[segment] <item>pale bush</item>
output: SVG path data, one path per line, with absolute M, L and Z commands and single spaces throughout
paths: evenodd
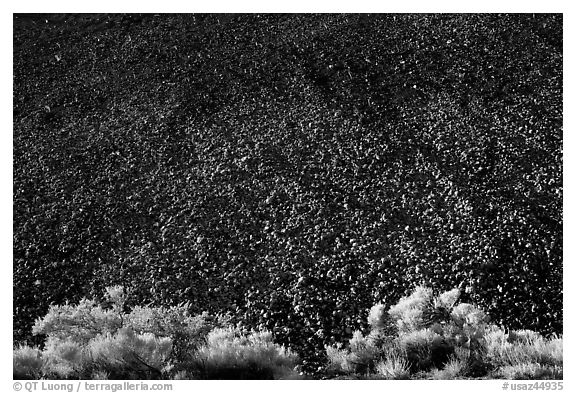
M 385 306 L 380 303 L 371 307 L 368 317 L 368 324 L 374 329 L 378 329 L 385 328 L 387 324 L 387 320 L 388 316 L 387 315 Z
M 444 366 L 444 368 L 440 369 L 435 368 L 431 370 L 430 375 L 432 379 L 447 380 L 451 380 L 460 378 L 465 376 L 467 372 L 467 361 L 462 360 L 457 357 L 451 357 L 448 361 Z
M 26 346 L 21 346 L 13 350 L 13 379 L 39 379 L 42 374 L 43 363 L 42 354 L 39 349 Z
M 540 363 L 547 364 L 554 366 L 563 366 L 563 338 L 559 337 L 554 337 L 547 340 L 542 340 L 535 344 L 536 351 L 538 354 L 538 360 Z
M 132 329 L 122 328 L 114 335 L 108 334 L 100 335 L 89 342 L 87 350 L 96 368 L 116 377 L 130 378 L 145 375 L 149 377 L 159 377 L 162 369 L 172 349 L 172 340 L 167 337 L 157 337 L 151 333 L 135 334 Z
M 238 329 L 230 328 L 216 328 L 208 334 L 206 344 L 195 353 L 198 376 L 202 378 L 213 379 L 273 379 L 292 378 L 296 376 L 294 370 L 297 359 L 296 355 L 284 347 L 274 343 L 270 332 L 252 332 L 245 334 Z
M 484 337 L 485 346 L 488 348 L 492 348 L 492 351 L 498 347 L 508 343 L 508 336 L 503 329 L 494 326 L 490 326 L 486 331 Z
M 53 379 L 76 379 L 143 378 L 159 377 L 162 369 L 171 350 L 171 339 L 164 337 L 158 338 L 149 333 L 138 335 L 128 328 L 122 328 L 114 334 L 108 333 L 98 335 L 85 344 L 76 341 L 70 338 L 49 337 L 43 352 L 44 364 L 43 373 Z
M 122 319 L 117 310 L 105 310 L 92 300 L 82 299 L 78 305 L 70 305 L 70 304 L 51 306 L 46 316 L 36 321 L 33 327 L 33 334 L 41 334 L 60 339 L 73 339 L 78 342 L 85 343 L 99 334 L 104 333 L 112 333 L 122 326 Z
M 375 377 L 390 378 L 397 369 L 400 376 L 405 365 L 410 372 L 438 379 L 449 379 L 470 377 L 477 378 L 489 376 L 515 376 L 519 378 L 539 376 L 543 378 L 553 378 L 562 374 L 562 338 L 545 339 L 541 334 L 527 330 L 512 331 L 507 335 L 502 328 L 491 324 L 488 316 L 483 310 L 469 303 L 458 303 L 461 292 L 457 289 L 447 291 L 434 298 L 430 289 L 419 286 L 412 294 L 400 299 L 398 303 L 390 308 L 386 319 L 383 304 L 378 304 L 371 308 L 368 318 L 371 331 L 365 338 L 360 332 L 356 332 L 345 349 L 340 346 L 326 348 L 331 365 L 330 369 L 350 374 L 376 371 Z M 396 325 L 396 331 L 386 328 L 389 321 Z
M 425 287 L 419 286 L 415 290 L 411 295 L 401 298 L 397 304 L 391 307 L 388 312 L 392 320 L 396 322 L 398 330 L 401 332 L 409 332 L 421 329 L 425 327 L 425 323 L 423 317 L 425 309 L 429 308 L 432 303 L 433 298 L 433 294 L 431 289 Z
M 52 378 L 111 379 L 148 379 L 166 377 L 171 375 L 185 378 L 197 376 L 212 378 L 240 377 L 245 378 L 277 378 L 296 377 L 294 370 L 297 356 L 285 348 L 274 343 L 270 332 L 252 332 L 246 335 L 233 328 L 218 328 L 228 322 L 226 317 L 209 318 L 207 314 L 196 316 L 190 315 L 185 305 L 174 307 L 134 307 L 130 312 L 126 312 L 126 297 L 122 286 L 106 288 L 106 307 L 85 298 L 76 305 L 51 306 L 46 316 L 36 321 L 33 333 L 46 335 L 47 339 L 44 351 L 22 348 L 14 351 L 14 375 L 29 378 L 45 375 Z
M 445 365 L 443 370 L 445 374 L 443 379 L 453 379 L 465 376 L 467 372 L 468 362 L 455 356 L 450 358 L 448 362 Z
M 522 330 L 520 331 L 513 331 L 506 335 L 503 331 L 493 331 L 485 336 L 486 356 L 492 364 L 501 367 L 514 366 L 520 364 L 537 364 L 562 367 L 563 359 L 563 340 L 559 338 L 546 339 L 536 332 Z
M 178 371 L 186 368 L 193 359 L 193 352 L 205 342 L 206 336 L 211 329 L 226 323 L 226 319 L 210 319 L 206 313 L 196 316 L 191 315 L 184 305 L 173 307 L 145 307 L 137 306 L 128 312 L 125 311 L 126 297 L 124 290 L 120 285 L 106 288 L 105 296 L 107 304 L 106 308 L 95 301 L 83 299 L 76 305 L 67 304 L 58 306 L 51 306 L 46 316 L 36 321 L 33 330 L 33 334 L 43 334 L 48 336 L 48 340 L 54 340 L 67 343 L 73 341 L 83 346 L 87 346 L 90 341 L 99 337 L 100 341 L 107 337 L 113 337 L 120 329 L 132 329 L 143 340 L 149 333 L 158 338 L 169 338 L 174 345 L 170 355 L 162 369 L 165 373 Z M 78 367 L 72 366 L 70 362 L 63 361 L 58 357 L 50 356 L 50 371 L 63 377 L 67 374 L 70 378 L 77 371 Z
M 537 363 L 528 362 L 511 365 L 507 365 L 498 370 L 497 376 L 505 379 L 514 380 L 522 380 L 559 379 L 563 379 L 563 372 L 561 367 L 557 366 L 548 366 Z
M 525 352 L 527 357 L 532 361 L 543 365 L 560 366 L 563 364 L 563 338 L 553 337 L 548 339 L 543 337 L 541 334 L 530 330 L 519 330 L 517 331 L 511 331 L 508 335 L 508 341 L 519 348 L 519 350 Z
M 110 286 L 105 288 L 105 297 L 108 302 L 114 307 L 121 309 L 125 305 L 127 298 L 125 291 L 123 286 L 116 285 L 118 286 Z
M 328 360 L 328 365 L 327 370 L 330 372 L 337 372 L 335 373 L 343 372 L 350 373 L 354 372 L 354 367 L 349 361 L 349 351 L 342 349 L 342 345 L 338 344 L 337 346 L 325 346 L 326 353 Z
M 434 302 L 436 307 L 442 307 L 450 311 L 455 305 L 459 299 L 461 294 L 459 289 L 456 288 L 449 291 L 444 292 L 437 297 Z
M 381 350 L 375 346 L 373 341 L 364 336 L 360 331 L 355 331 L 349 342 L 350 353 L 348 357 L 349 367 L 353 369 L 357 373 L 364 373 L 368 372 L 372 369 L 375 360 L 378 356 Z
M 428 329 L 424 329 L 403 334 L 399 336 L 397 341 L 400 347 L 406 354 L 407 360 L 409 361 L 411 370 L 414 371 L 428 370 L 432 367 L 442 367 L 449 357 L 453 352 L 454 348 L 447 342 L 443 336 Z
M 452 309 L 451 316 L 454 322 L 457 326 L 462 327 L 466 325 L 478 326 L 482 326 L 488 323 L 489 319 L 487 315 L 481 310 L 477 307 L 471 304 L 467 303 L 460 303 Z
M 385 379 L 399 380 L 410 379 L 410 371 L 408 361 L 402 356 L 398 354 L 393 354 L 378 362 L 375 367 L 377 375 Z
M 332 347 L 326 346 L 327 355 L 329 362 L 329 370 L 337 372 L 354 373 L 358 373 L 365 374 L 371 372 L 375 363 L 381 355 L 383 350 L 382 346 L 377 346 L 385 341 L 373 333 L 365 337 L 360 331 L 355 331 L 352 338 L 349 341 L 347 349 L 343 349 L 341 344 Z
M 128 313 L 124 315 L 124 326 L 131 327 L 134 331 L 142 333 L 148 332 L 156 335 L 167 336 L 185 336 L 192 340 L 198 337 L 204 338 L 206 335 L 214 326 L 208 322 L 208 313 L 194 316 L 190 315 L 187 309 L 181 306 L 171 307 L 146 307 L 136 306 Z
M 523 329 L 525 330 L 520 330 L 510 331 L 507 338 L 509 342 L 514 343 L 526 344 L 531 345 L 542 340 L 542 336 L 540 333 L 529 330 Z
M 83 345 L 69 338 L 49 337 L 47 341 L 43 352 L 43 356 L 45 360 L 44 373 L 50 377 L 56 379 L 78 378 L 82 376 L 85 370 L 90 369 L 89 361 L 83 349 Z
M 190 367 L 189 363 L 193 361 L 193 354 L 200 346 L 204 344 L 207 334 L 215 327 L 224 325 L 227 321 L 220 319 L 218 320 L 210 319 L 207 313 L 194 316 L 189 314 L 186 308 L 182 306 L 172 307 L 145 307 L 135 306 L 132 311 L 124 316 L 124 320 L 125 326 L 130 327 L 136 332 L 141 333 L 151 333 L 157 336 L 163 336 L 170 337 L 173 342 L 173 350 L 169 361 L 174 365 L 174 372 Z

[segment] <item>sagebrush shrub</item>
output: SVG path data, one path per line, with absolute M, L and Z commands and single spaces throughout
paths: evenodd
M 90 368 L 90 361 L 84 349 L 84 345 L 70 337 L 62 339 L 61 335 L 48 337 L 43 352 L 43 357 L 45 360 L 43 372 L 47 377 L 55 379 L 78 378 L 84 376 L 84 372 Z
M 13 350 L 13 379 L 38 379 L 42 374 L 43 361 L 41 352 L 39 349 L 26 346 L 20 346 Z
M 544 366 L 557 367 L 561 367 L 563 363 L 563 339 L 555 337 L 547 339 L 535 332 L 526 330 L 519 331 L 512 331 L 507 334 L 502 331 L 491 331 L 485 338 L 486 358 L 493 364 L 498 367 L 504 368 L 521 364 L 539 364 Z
M 226 321 L 210 319 L 207 313 L 194 316 L 189 314 L 187 310 L 182 306 L 170 307 L 146 307 L 136 306 L 129 313 L 124 316 L 124 325 L 132 328 L 135 332 L 142 333 L 150 333 L 160 337 L 170 337 L 173 342 L 173 351 L 170 357 L 170 362 L 174 367 L 174 371 L 188 367 L 188 363 L 193 360 L 192 354 L 204 343 L 207 335 L 214 327 L 224 325 Z
M 367 373 L 372 367 L 375 359 L 381 350 L 375 346 L 373 341 L 370 340 L 359 331 L 355 331 L 349 342 L 350 351 L 349 360 L 348 360 L 354 368 L 357 373 Z
M 375 305 L 371 308 L 369 313 L 367 322 L 371 327 L 373 329 L 381 329 L 387 327 L 387 314 L 385 305 L 380 303 Z
M 432 367 L 441 368 L 448 360 L 454 349 L 452 345 L 441 335 L 427 328 L 403 334 L 398 337 L 398 343 L 405 353 L 412 372 L 428 370 Z
M 410 369 L 409 364 L 405 357 L 397 354 L 393 354 L 379 361 L 375 366 L 376 374 L 380 376 L 385 379 L 401 380 L 405 379 L 409 379 L 410 375 Z
M 174 372 L 185 368 L 192 359 L 191 355 L 204 341 L 209 331 L 216 326 L 221 326 L 227 322 L 222 318 L 210 318 L 206 313 L 194 316 L 190 314 L 185 306 L 162 307 L 136 306 L 129 310 L 125 307 L 126 297 L 124 289 L 120 286 L 106 288 L 105 297 L 106 301 L 102 304 L 92 300 L 83 299 L 76 305 L 67 304 L 55 306 L 51 306 L 46 316 L 37 320 L 33 328 L 33 334 L 42 334 L 53 340 L 59 339 L 65 342 L 73 341 L 85 346 L 92 340 L 100 336 L 112 336 L 122 329 L 128 328 L 141 335 L 149 333 L 159 338 L 164 337 L 169 338 L 173 343 L 173 350 L 168 360 Z M 60 358 L 52 356 L 50 372 L 56 372 L 56 365 L 60 376 L 72 371 L 65 361 L 55 360 Z
M 342 345 L 330 346 L 325 347 L 329 361 L 329 370 L 333 372 L 337 372 L 365 374 L 371 372 L 374 366 L 375 362 L 380 356 L 382 349 L 381 345 L 385 338 L 380 337 L 378 333 L 369 335 L 365 337 L 360 331 L 355 331 L 346 349 L 342 349 Z
M 452 309 L 451 314 L 452 319 L 457 326 L 462 327 L 467 325 L 476 326 L 483 326 L 489 322 L 488 316 L 481 310 L 477 307 L 471 304 L 467 303 L 460 303 Z
M 102 333 L 113 333 L 122 326 L 122 318 L 117 309 L 105 310 L 93 300 L 82 299 L 77 305 L 70 305 L 70 304 L 50 306 L 49 310 L 45 317 L 37 319 L 33 327 L 33 334 L 41 334 L 60 339 L 73 339 L 80 343 L 86 343 L 91 339 Z
M 415 289 L 413 293 L 406 297 L 401 298 L 396 305 L 391 306 L 388 312 L 389 316 L 396 322 L 397 327 L 400 332 L 409 332 L 426 327 L 424 323 L 423 317 L 426 307 L 427 309 L 433 300 L 432 289 L 420 286 Z
M 507 365 L 498 370 L 496 376 L 506 379 L 515 380 L 522 380 L 529 379 L 527 380 L 550 379 L 563 379 L 563 371 L 561 367 L 557 366 L 549 366 L 531 362 L 527 362 L 525 363 L 520 363 L 512 365 Z
M 79 343 L 73 338 L 49 337 L 42 353 L 43 361 L 42 375 L 54 379 L 80 378 L 85 379 L 109 379 L 158 378 L 172 348 L 172 342 L 170 338 L 164 337 L 159 338 L 150 333 L 136 334 L 129 328 L 122 328 L 113 334 L 109 333 L 99 334 L 86 343 Z
M 368 317 L 368 322 L 373 330 L 365 337 L 357 331 L 346 347 L 339 345 L 326 348 L 330 364 L 329 370 L 350 374 L 367 372 L 381 378 L 391 378 L 395 375 L 403 375 L 403 370 L 437 379 L 495 376 L 540 377 L 551 378 L 562 374 L 562 338 L 546 339 L 536 332 L 523 330 L 505 333 L 503 329 L 491 324 L 488 316 L 483 310 L 469 303 L 459 303 L 460 291 L 455 289 L 442 293 L 435 297 L 430 289 L 419 286 L 412 294 L 401 299 L 386 312 L 383 304 L 377 304 L 371 308 Z
M 246 334 L 235 328 L 219 328 L 228 323 L 225 317 L 211 318 L 206 314 L 194 316 L 189 314 L 185 306 L 167 307 L 136 306 L 129 310 L 126 306 L 126 296 L 121 286 L 107 288 L 104 303 L 83 299 L 76 305 L 51 306 L 45 317 L 37 320 L 32 332 L 47 336 L 45 348 L 41 351 L 27 347 L 14 349 L 14 375 L 27 378 L 47 377 L 57 379 L 63 378 L 104 379 L 152 379 L 172 376 L 180 378 L 196 377 L 213 378 L 279 378 L 292 376 L 297 356 L 285 348 L 274 343 L 270 332 L 253 332 Z
M 449 310 L 453 309 L 455 305 L 459 299 L 461 294 L 458 288 L 453 289 L 445 292 L 441 294 L 435 299 L 434 303 L 435 307 L 440 308 L 440 307 Z
M 247 334 L 235 328 L 216 328 L 208 334 L 206 344 L 198 349 L 195 355 L 196 361 L 197 376 L 201 378 L 214 379 L 272 379 L 291 378 L 295 377 L 294 369 L 297 359 L 296 355 L 284 347 L 274 343 L 270 332 L 251 332 Z
M 354 368 L 353 364 L 349 360 L 349 351 L 342 349 L 342 344 L 338 344 L 334 346 L 325 346 L 326 353 L 328 361 L 328 366 L 327 371 L 332 372 L 340 373 L 341 372 L 350 373 L 354 373 Z
M 451 356 L 449 360 L 445 363 L 442 369 L 433 368 L 430 373 L 430 374 L 433 379 L 450 380 L 459 378 L 465 376 L 468 366 L 467 361 L 461 359 L 455 356 Z
M 377 304 L 370 309 L 368 317 L 368 323 L 371 328 L 369 339 L 374 341 L 375 345 L 377 346 L 383 342 L 388 337 L 394 336 L 398 331 L 397 322 L 386 310 L 385 306 L 382 304 Z
M 126 294 L 121 286 L 106 288 L 105 302 L 99 303 L 93 300 L 82 299 L 77 305 L 68 304 L 52 306 L 44 317 L 37 320 L 32 333 L 46 335 L 46 344 L 43 353 L 43 363 L 41 374 L 57 378 L 89 378 L 93 373 L 110 378 L 137 376 L 145 371 L 157 377 L 159 372 L 174 373 L 186 368 L 194 358 L 193 354 L 205 341 L 206 336 L 211 329 L 226 322 L 224 318 L 212 319 L 206 314 L 196 316 L 190 315 L 184 306 L 164 307 L 137 306 L 129 310 L 126 306 Z M 22 351 L 14 353 L 20 359 Z M 15 372 L 21 368 L 15 363 Z M 140 363 L 139 368 L 134 366 Z
M 172 350 L 172 340 L 167 337 L 157 337 L 151 333 L 136 334 L 131 328 L 122 328 L 113 335 L 111 334 L 100 335 L 89 342 L 87 350 L 95 369 L 105 372 L 112 378 L 120 378 L 127 379 L 144 377 L 148 379 L 161 377 L 161 371 Z

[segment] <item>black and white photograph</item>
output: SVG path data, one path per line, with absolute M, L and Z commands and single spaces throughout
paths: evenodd
M 564 280 L 563 193 L 563 77 L 564 15 L 560 12 L 541 13 L 244 12 L 12 13 L 12 323 L 14 391 L 103 390 L 120 380 L 124 390 L 170 390 L 168 381 L 217 380 L 368 380 L 385 390 L 393 380 L 493 381 L 491 391 L 563 389 Z

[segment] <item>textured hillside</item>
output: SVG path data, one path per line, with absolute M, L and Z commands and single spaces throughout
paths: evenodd
M 14 339 L 30 339 L 31 321 L 45 313 L 49 304 L 101 295 L 103 286 L 120 283 L 130 290 L 133 303 L 177 304 L 188 301 L 193 311 L 229 312 L 249 326 L 271 328 L 277 339 L 308 355 L 326 344 L 349 336 L 352 328 L 366 328 L 366 309 L 379 300 L 391 305 L 420 282 L 445 290 L 459 285 L 497 321 L 511 328 L 530 328 L 548 333 L 562 330 L 562 15 L 22 15 L 14 17 Z

